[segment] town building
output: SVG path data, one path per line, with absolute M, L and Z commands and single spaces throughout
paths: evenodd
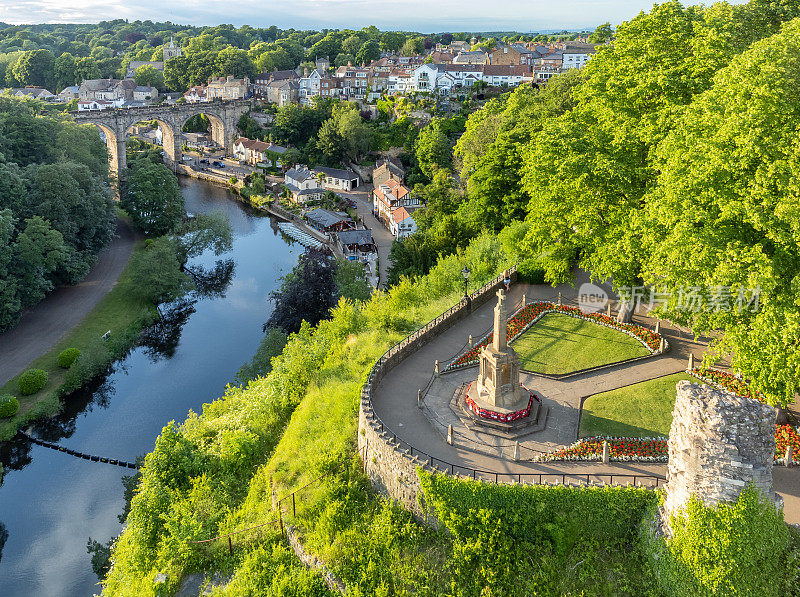
M 188 103 L 194 103 L 207 102 L 208 100 L 206 87 L 202 85 L 198 86 L 194 86 L 184 93 L 183 96 Z
M 206 94 L 209 101 L 220 100 L 233 100 L 244 99 L 249 96 L 250 86 L 250 81 L 248 77 L 236 79 L 232 74 L 225 77 L 215 77 L 209 78 Z
M 117 107 L 114 102 L 103 100 L 78 100 L 77 106 L 79 111 L 102 110 L 109 109 Z
M 377 161 L 372 174 L 372 181 L 375 188 L 385 183 L 390 179 L 394 179 L 402 183 L 405 177 L 405 171 L 399 159 L 390 157 L 384 157 Z
M 390 178 L 383 183 L 374 187 L 372 196 L 373 202 L 373 213 L 385 226 L 391 230 L 393 226 L 392 221 L 396 222 L 400 221 L 393 215 L 396 210 L 403 208 L 410 214 L 422 205 L 418 198 L 415 197 L 407 187 L 397 180 Z
M 176 57 L 180 57 L 182 54 L 182 50 L 180 46 L 176 46 L 174 43 L 172 36 L 171 35 L 169 45 L 163 48 L 163 56 L 164 62 Z
M 324 198 L 325 191 L 322 184 L 317 176 L 311 171 L 304 166 L 299 165 L 286 172 L 284 186 L 289 193 L 290 200 L 296 204 L 303 205 L 320 201 Z
M 58 99 L 63 102 L 69 102 L 75 99 L 79 98 L 79 86 L 77 85 L 66 87 L 59 92 Z
M 312 227 L 325 233 L 338 232 L 355 229 L 355 223 L 349 215 L 345 212 L 333 211 L 322 208 L 316 208 L 304 214 L 305 219 Z
M 84 80 L 79 87 L 78 96 L 80 100 L 102 100 L 112 102 L 120 106 L 129 101 L 133 101 L 133 91 L 136 87 L 135 81 L 131 79 L 118 80 L 118 79 L 109 78 L 107 79 L 100 79 Z
M 138 102 L 151 101 L 156 100 L 159 96 L 159 92 L 155 87 L 149 86 L 136 86 L 133 90 L 133 100 Z
M 416 223 L 413 217 L 404 206 L 392 211 L 389 229 L 393 236 L 398 239 L 405 238 L 415 233 L 417 229 Z
M 150 66 L 159 72 L 163 73 L 164 69 L 164 61 L 131 61 L 127 68 L 126 74 L 126 78 L 131 79 L 135 78 L 135 72 L 139 67 L 144 66 Z
M 286 152 L 287 148 L 267 142 L 240 137 L 234 141 L 233 148 L 233 154 L 236 159 L 254 165 L 271 165 L 274 158 L 277 167 L 281 166 L 279 156 Z
M 583 44 L 569 43 L 564 46 L 562 53 L 562 69 L 566 70 L 574 68 L 582 68 L 596 52 L 595 44 Z
M 347 170 L 324 167 L 317 167 L 312 171 L 322 179 L 325 188 L 331 190 L 351 191 L 359 186 L 360 182 L 359 176 L 351 170 Z
M 453 64 L 485 64 L 488 60 L 488 53 L 483 50 L 478 50 L 474 51 L 469 51 L 461 52 L 454 57 L 452 61 Z
M 27 86 L 22 88 L 11 88 L 11 95 L 19 98 L 26 97 L 46 101 L 51 101 L 57 97 L 55 94 L 44 88 L 32 86 Z
M 365 263 L 375 260 L 377 256 L 377 247 L 373 239 L 371 231 L 367 229 L 362 229 L 358 230 L 347 230 L 335 233 L 337 247 L 345 259 Z

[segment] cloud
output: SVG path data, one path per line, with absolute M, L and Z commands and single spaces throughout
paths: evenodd
M 212 25 L 223 23 L 238 25 L 293 27 L 299 29 L 329 27 L 358 29 L 371 24 L 390 30 L 413 30 L 425 32 L 466 30 L 475 31 L 510 30 L 523 31 L 569 28 L 590 29 L 605 21 L 618 23 L 652 7 L 652 0 L 509 0 L 489 4 L 484 0 L 441 0 L 435 3 L 425 0 L 298 0 L 292 2 L 269 0 L 242 0 L 232 3 L 215 0 L 174 0 L 167 2 L 156 0 L 72 0 L 0 0 L 0 20 L 9 23 L 84 23 L 119 18 L 160 21 L 197 25 Z

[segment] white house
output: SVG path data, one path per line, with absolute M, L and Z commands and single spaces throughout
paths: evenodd
M 321 167 L 316 167 L 313 172 L 317 175 L 321 174 L 324 175 L 324 185 L 326 189 L 349 191 L 359 186 L 360 180 L 359 176 L 354 172 L 350 170 L 345 170 L 333 168 Z
M 289 191 L 291 200 L 298 205 L 304 205 L 310 202 L 320 201 L 323 199 L 325 191 L 317 175 L 305 167 L 300 165 L 286 172 L 284 186 Z
M 413 217 L 404 206 L 392 211 L 390 222 L 390 231 L 396 239 L 404 238 L 416 232 L 417 226 Z
M 194 86 L 182 95 L 186 99 L 187 103 L 194 103 L 207 102 L 208 100 L 206 91 L 206 87 L 201 85 L 202 86 Z
M 593 45 L 589 44 L 581 44 L 577 45 L 567 45 L 562 52 L 562 68 L 566 70 L 574 68 L 582 68 L 596 51 Z
M 115 102 L 104 100 L 83 100 L 78 102 L 77 106 L 79 111 L 101 110 L 115 108 L 113 107 L 118 107 Z

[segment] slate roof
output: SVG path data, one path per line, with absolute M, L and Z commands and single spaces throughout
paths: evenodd
M 356 179 L 358 175 L 354 172 L 350 170 L 345 170 L 333 168 L 325 167 L 316 167 L 315 171 L 324 173 L 327 177 L 336 178 L 344 180 L 351 180 Z
M 341 222 L 353 222 L 349 215 L 343 212 L 336 212 L 321 208 L 315 208 L 307 213 L 305 216 L 307 220 L 325 228 L 336 225 Z
M 355 244 L 360 245 L 370 245 L 374 243 L 371 231 L 367 229 L 360 230 L 349 230 L 335 233 L 339 241 L 343 245 L 351 245 Z

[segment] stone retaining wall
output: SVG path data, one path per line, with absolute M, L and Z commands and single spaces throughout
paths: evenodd
M 479 307 L 494 297 L 496 290 L 503 286 L 502 274 L 471 295 L 470 305 L 462 301 L 388 350 L 373 367 L 366 383 L 362 389 L 359 411 L 358 447 L 363 459 L 365 471 L 375 488 L 386 497 L 398 501 L 419 520 L 435 527 L 437 522 L 421 503 L 422 493 L 416 472 L 417 466 L 426 470 L 443 472 L 443 463 L 429 458 L 398 439 L 392 431 L 385 427 L 372 408 L 372 393 L 388 371 L 440 334 L 462 320 Z M 516 267 L 509 269 L 512 283 L 516 281 Z

